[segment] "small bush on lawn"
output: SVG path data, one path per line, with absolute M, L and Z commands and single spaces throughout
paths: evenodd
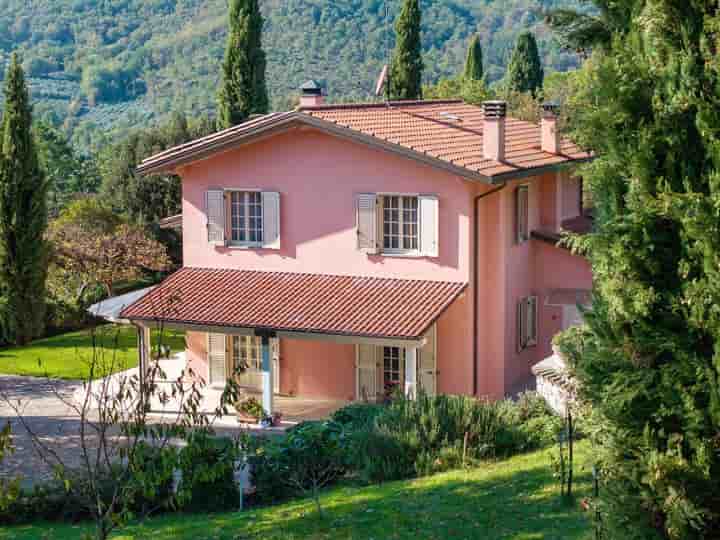
M 365 403 L 352 403 L 334 412 L 331 419 L 344 427 L 348 431 L 354 432 L 372 426 L 377 418 L 385 409 L 384 405 Z
M 341 424 L 331 421 L 325 422 L 304 422 L 289 430 L 284 438 L 272 440 L 266 439 L 256 447 L 249 460 L 252 467 L 252 475 L 256 490 L 257 501 L 262 503 L 278 501 L 295 495 L 310 494 L 317 500 L 318 490 L 330 484 L 343 474 L 347 468 L 348 442 L 345 430 Z
M 188 444 L 180 453 L 180 460 L 182 476 L 179 489 L 181 506 L 186 512 L 218 512 L 236 510 L 239 506 L 239 489 L 234 480 L 234 464 L 238 454 L 236 446 L 231 439 L 219 437 L 212 437 L 203 432 L 194 432 L 188 440 Z

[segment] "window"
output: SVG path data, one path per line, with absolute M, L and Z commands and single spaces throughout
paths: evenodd
M 247 245 L 260 245 L 263 241 L 263 213 L 262 194 L 258 192 L 231 191 L 231 242 L 236 244 Z
M 529 240 L 529 186 L 524 185 L 518 187 L 516 190 L 516 241 L 519 244 Z
M 538 328 L 537 313 L 537 296 L 530 296 L 521 299 L 518 303 L 517 310 L 517 323 L 518 351 L 521 351 L 529 347 L 537 345 Z
M 383 249 L 390 252 L 397 251 L 418 251 L 418 198 L 414 196 L 402 196 L 392 195 L 383 197 Z
M 391 386 L 399 386 L 402 380 L 403 349 L 399 347 L 383 347 L 383 382 L 386 389 Z
M 262 367 L 261 338 L 254 336 L 232 336 L 232 343 L 233 365 L 234 369 L 244 369 L 250 371 L 261 371 Z

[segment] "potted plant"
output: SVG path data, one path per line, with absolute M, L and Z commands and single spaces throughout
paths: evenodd
M 266 417 L 266 415 L 261 403 L 254 397 L 250 397 L 246 399 L 238 401 L 235 406 L 237 413 L 238 422 L 249 423 L 258 423 Z

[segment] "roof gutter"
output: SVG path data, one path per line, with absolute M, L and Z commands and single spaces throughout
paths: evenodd
M 478 388 L 478 321 L 479 306 L 478 301 L 478 287 L 479 281 L 478 258 L 477 254 L 479 242 L 478 231 L 479 216 L 478 207 L 478 202 L 484 198 L 500 191 L 508 185 L 505 180 L 502 184 L 486 192 L 474 197 L 473 206 L 473 283 L 472 291 L 473 293 L 473 396 L 477 396 Z

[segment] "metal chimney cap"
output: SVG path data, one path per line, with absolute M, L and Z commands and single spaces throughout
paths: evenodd
M 301 85 L 300 89 L 303 95 L 312 96 L 319 96 L 323 94 L 323 89 L 321 85 L 314 80 L 311 79 Z
M 505 118 L 507 110 L 507 104 L 505 101 L 497 100 L 493 100 L 489 101 L 484 101 L 482 104 L 485 119 L 496 119 Z

